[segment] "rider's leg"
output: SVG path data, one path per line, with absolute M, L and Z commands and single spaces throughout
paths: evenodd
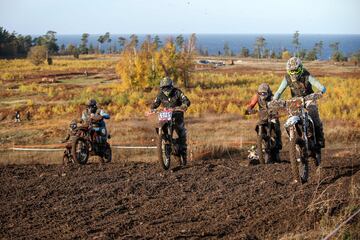
M 187 132 L 185 126 L 185 124 L 183 120 L 176 122 L 174 130 L 175 130 L 179 138 L 178 144 L 179 142 L 179 148 L 180 154 L 186 162 L 187 158 Z
M 278 150 L 281 150 L 282 148 L 281 130 L 280 123 L 278 119 L 277 119 L 275 124 L 274 125 L 275 127 L 276 141 L 277 146 Z
M 274 125 L 275 132 L 276 136 L 275 138 L 276 138 L 275 161 L 276 162 L 281 162 L 279 153 L 282 148 L 281 132 L 280 123 L 278 119 L 277 119 L 275 124 Z
M 326 147 L 325 146 L 325 141 L 323 129 L 323 125 L 320 118 L 317 105 L 315 103 L 313 104 L 309 104 L 307 107 L 309 114 L 312 119 L 314 123 L 316 139 L 317 141 L 317 145 L 322 148 Z

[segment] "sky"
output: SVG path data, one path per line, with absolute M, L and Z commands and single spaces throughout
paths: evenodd
M 15 31 L 22 34 L 43 34 L 50 30 L 55 31 L 59 34 L 80 34 L 86 32 L 92 34 L 101 34 L 108 32 L 115 34 L 133 34 L 198 33 L 196 34 L 211 33 L 233 34 L 240 33 L 272 33 L 277 34 L 292 33 L 297 30 L 304 34 L 360 34 L 360 0 L 221 0 L 89 0 L 0 0 L 0 25 L 11 32 Z

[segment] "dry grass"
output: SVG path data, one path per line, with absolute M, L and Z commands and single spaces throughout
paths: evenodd
M 0 78 L 4 73 L 8 79 L 1 80 L 4 87 L 0 89 L 0 121 L 0 144 L 47 144 L 59 142 L 71 119 L 79 117 L 86 101 L 91 98 L 97 99 L 105 110 L 111 114 L 112 118 L 108 123 L 108 127 L 113 136 L 111 141 L 116 144 L 135 144 L 146 145 L 153 144 L 154 133 L 153 124 L 144 119 L 144 113 L 157 94 L 158 89 L 151 89 L 141 92 L 125 90 L 117 81 L 113 82 L 114 74 L 114 67 L 119 58 L 100 55 L 77 59 L 60 57 L 54 59 L 54 65 L 49 66 L 45 65 L 38 67 L 33 66 L 25 60 L 0 60 Z M 280 73 L 284 63 L 280 61 L 267 62 L 247 60 L 241 64 L 233 67 L 228 66 L 213 70 L 199 71 L 192 74 L 192 88 L 183 90 L 192 102 L 187 114 L 189 145 L 193 147 L 192 151 L 200 154 L 222 152 L 227 155 L 228 148 L 238 148 L 255 140 L 254 131 L 256 116 L 247 117 L 243 115 L 247 102 L 256 91 L 258 84 L 268 81 L 274 92 L 281 81 Z M 360 109 L 359 103 L 360 75 L 359 71 L 355 71 L 352 66 L 332 66 L 330 71 L 343 72 L 347 77 L 331 76 L 322 73 L 329 70 L 329 65 L 322 62 L 308 63 L 310 72 L 313 68 L 317 73 L 321 73 L 319 79 L 329 90 L 319 104 L 321 116 L 325 123 L 325 129 L 328 143 L 334 145 L 338 142 L 354 142 L 360 139 L 359 125 Z M 46 76 L 60 72 L 64 73 L 79 72 L 89 68 L 95 74 L 87 76 L 80 75 L 55 77 L 55 83 L 47 83 L 30 76 Z M 27 111 L 32 112 L 33 120 L 15 125 L 13 121 L 14 110 L 20 110 L 23 115 Z M 22 74 L 22 77 L 9 77 L 13 74 Z M 124 153 L 124 159 L 128 158 L 131 154 Z M 350 68 L 355 74 L 349 75 Z M 284 97 L 290 96 L 288 90 Z M 250 68 L 255 71 L 246 71 Z

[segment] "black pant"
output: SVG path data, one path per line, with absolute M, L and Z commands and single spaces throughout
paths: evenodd
M 178 140 L 179 148 L 179 154 L 185 158 L 187 157 L 187 131 L 185 127 L 184 118 L 182 117 L 175 117 L 175 123 L 173 127 L 175 131 L 179 138 Z
M 315 129 L 315 133 L 317 144 L 318 146 L 322 148 L 325 146 L 325 142 L 323 130 L 323 125 L 319 115 L 318 108 L 316 104 L 317 103 L 312 103 L 307 106 L 308 113 L 313 121 Z

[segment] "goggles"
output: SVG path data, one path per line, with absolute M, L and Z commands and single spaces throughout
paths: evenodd
M 266 92 L 258 92 L 259 95 L 263 97 L 268 96 L 268 93 Z
M 298 69 L 292 70 L 288 70 L 288 74 L 291 75 L 298 75 L 302 73 L 303 70 L 300 66 Z

